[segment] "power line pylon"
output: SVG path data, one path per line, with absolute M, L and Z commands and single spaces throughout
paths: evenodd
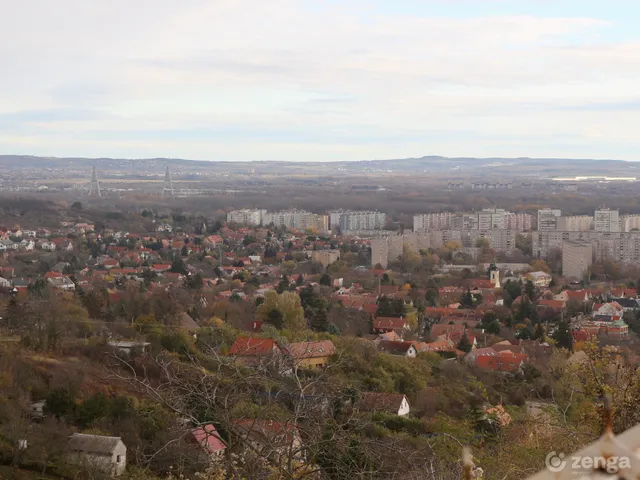
M 100 185 L 98 180 L 96 171 L 96 167 L 94 166 L 93 168 L 91 182 L 90 182 L 88 195 L 90 196 L 95 195 L 99 197 L 101 197 L 101 192 Z
M 163 187 L 162 194 L 163 198 L 167 193 L 170 193 L 171 197 L 175 199 L 175 195 L 172 183 L 171 172 L 170 174 L 169 166 L 167 166 L 166 169 L 164 182 Z

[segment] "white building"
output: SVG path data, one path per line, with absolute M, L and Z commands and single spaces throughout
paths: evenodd
M 344 211 L 339 218 L 339 225 L 342 233 L 359 230 L 382 230 L 387 222 L 387 217 L 385 213 L 373 211 Z
M 620 216 L 620 232 L 629 232 L 637 230 L 640 230 L 640 215 L 634 214 L 636 215 L 626 215 Z
M 300 229 L 304 229 L 311 228 L 321 230 L 328 230 L 328 215 L 318 215 L 302 210 L 289 210 L 287 211 L 283 211 L 270 213 L 268 212 L 263 215 L 262 224 L 265 225 L 270 225 L 272 224 L 277 227 L 282 227 Z
M 580 215 L 576 216 L 563 216 L 557 217 L 556 222 L 556 230 L 563 231 L 589 231 L 594 229 L 594 217 L 586 215 Z
M 562 253 L 562 270 L 565 277 L 578 279 L 582 279 L 588 271 L 592 264 L 593 250 L 592 244 L 587 241 L 572 241 L 568 240 L 563 242 Z
M 98 469 L 112 476 L 118 476 L 125 472 L 126 466 L 126 455 L 127 449 L 120 437 L 114 437 L 74 433 L 70 438 L 67 446 L 68 454 L 68 460 L 73 463 Z
M 542 209 L 538 210 L 537 217 L 537 230 L 542 231 L 555 230 L 557 223 L 557 217 L 561 217 L 561 210 L 557 209 Z
M 414 216 L 413 227 L 414 232 L 422 232 L 428 230 L 439 230 L 451 228 L 451 220 L 454 214 L 450 212 L 440 212 L 438 213 L 420 214 Z
M 594 230 L 601 232 L 620 232 L 620 225 L 619 210 L 601 209 L 595 211 L 594 216 Z
M 254 226 L 261 225 L 263 221 L 263 217 L 266 213 L 266 210 L 252 209 L 244 209 L 240 210 L 235 210 L 227 213 L 227 223 L 234 223 L 244 225 L 250 225 Z

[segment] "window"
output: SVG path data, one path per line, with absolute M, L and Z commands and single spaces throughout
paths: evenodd
M 116 462 L 116 463 L 120 464 L 122 460 L 122 455 L 117 455 Z

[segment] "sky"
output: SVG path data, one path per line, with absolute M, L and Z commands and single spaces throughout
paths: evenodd
M 213 160 L 335 161 L 419 157 L 427 155 L 487 157 L 528 157 L 640 159 L 640 2 L 636 0 L 102 0 L 0 0 L 0 154 L 136 158 L 162 157 Z

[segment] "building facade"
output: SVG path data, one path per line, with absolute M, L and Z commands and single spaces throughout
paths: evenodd
M 587 215 L 580 215 L 576 216 L 563 216 L 557 217 L 556 225 L 556 229 L 562 231 L 587 231 L 594 230 L 594 217 Z
M 568 240 L 563 242 L 562 251 L 562 270 L 565 277 L 576 279 L 582 279 L 588 272 L 592 264 L 593 252 L 592 244 L 588 241 L 582 241 Z
M 537 211 L 537 227 L 538 231 L 544 231 L 555 230 L 557 225 L 557 218 L 561 216 L 561 210 L 557 209 L 542 209 Z
M 619 210 L 601 209 L 595 211 L 594 216 L 594 230 L 601 232 L 620 232 L 620 227 Z
M 345 211 L 340 214 L 339 219 L 339 226 L 342 233 L 361 230 L 382 230 L 386 224 L 387 220 L 387 217 L 385 213 L 373 211 Z
M 266 210 L 252 209 L 243 209 L 241 210 L 235 210 L 227 213 L 227 222 L 231 223 L 235 223 L 245 225 L 251 225 L 256 226 L 261 225 L 263 221 L 263 217 L 266 213 Z

